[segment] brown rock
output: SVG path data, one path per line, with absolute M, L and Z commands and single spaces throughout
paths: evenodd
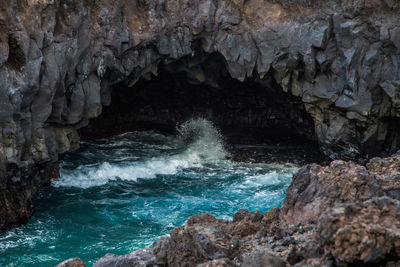
M 366 165 L 366 167 L 369 173 L 374 176 L 380 186 L 380 190 L 383 194 L 396 199 L 400 200 L 400 151 L 390 157 L 384 158 L 379 158 L 377 157 L 370 160 Z
M 273 254 L 266 251 L 255 251 L 244 258 L 242 266 L 245 267 L 259 267 L 263 266 L 268 267 L 285 267 L 286 265 L 284 261 L 279 257 Z
M 228 259 L 216 259 L 218 260 L 214 260 L 203 263 L 196 266 L 197 267 L 226 267 L 233 266 Z
M 349 203 L 340 205 L 328 210 L 321 215 L 318 224 L 318 232 L 322 240 L 325 251 L 331 253 L 338 264 L 377 264 L 382 263 L 389 259 L 396 258 L 400 258 L 400 201 L 386 197 L 372 199 L 361 203 Z
M 231 232 L 230 231 L 231 235 L 243 237 L 253 234 L 257 233 L 259 231 L 261 227 L 260 223 L 255 223 L 251 221 L 247 220 L 242 220 L 234 224 L 232 231 Z
M 203 224 L 186 226 L 175 228 L 171 233 L 170 248 L 169 246 L 167 257 L 169 266 L 192 266 L 203 263 L 210 260 L 229 257 L 230 249 L 229 237 L 227 234 L 227 225 L 223 223 L 217 223 L 215 224 Z
M 279 208 L 273 208 L 269 211 L 267 211 L 262 219 L 262 223 L 268 225 L 279 220 L 280 210 Z
M 58 267 L 86 267 L 86 264 L 79 258 L 71 258 L 62 262 L 55 266 Z
M 201 213 L 203 214 L 198 214 L 193 216 L 188 219 L 187 224 L 190 225 L 205 223 L 214 223 L 218 220 L 214 216 L 208 213 Z
M 251 212 L 246 209 L 240 209 L 239 211 L 235 213 L 233 217 L 233 221 L 236 222 L 243 220 L 248 220 L 254 222 L 259 222 L 263 219 L 263 215 L 257 211 L 258 212 Z
M 375 176 L 370 174 L 365 167 L 356 164 L 352 162 L 334 161 L 328 166 L 312 165 L 308 165 L 302 168 L 294 175 L 293 180 L 287 191 L 287 196 L 282 205 L 282 211 L 280 215 L 282 222 L 287 225 L 294 224 L 316 223 L 320 215 L 328 209 L 338 204 L 347 202 L 364 201 L 382 194 L 379 185 Z

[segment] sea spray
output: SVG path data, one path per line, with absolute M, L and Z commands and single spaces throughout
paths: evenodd
M 204 118 L 193 118 L 179 125 L 176 130 L 180 133 L 179 139 L 188 145 L 187 150 L 185 154 L 190 154 L 192 153 L 198 155 L 202 161 L 211 161 L 222 160 L 227 156 L 227 152 L 224 147 L 224 141 L 222 136 L 220 132 L 212 122 Z
M 172 155 L 166 155 L 148 158 L 142 161 L 130 162 L 117 162 L 111 163 L 107 161 L 97 164 L 86 166 L 79 166 L 75 169 L 66 169 L 62 168 L 60 178 L 52 181 L 53 187 L 67 186 L 85 188 L 103 185 L 111 181 L 121 180 L 130 181 L 137 181 L 138 178 L 147 179 L 152 179 L 159 175 L 173 175 L 179 173 L 184 169 L 196 167 L 200 168 L 206 163 L 214 163 L 225 158 L 227 154 L 225 150 L 222 136 L 217 128 L 209 120 L 202 118 L 191 119 L 184 123 L 178 125 L 177 130 L 180 134 L 171 142 L 175 144 L 179 143 L 185 146 L 182 152 Z

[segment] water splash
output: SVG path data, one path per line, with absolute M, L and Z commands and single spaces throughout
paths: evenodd
M 173 175 L 179 173 L 184 169 L 193 168 L 201 168 L 205 164 L 215 163 L 226 158 L 227 153 L 225 149 L 222 136 L 217 128 L 209 120 L 202 118 L 196 118 L 188 121 L 178 126 L 179 137 L 171 142 L 173 147 L 180 143 L 185 145 L 183 151 L 177 154 L 154 157 L 140 161 L 134 162 L 126 162 L 127 157 L 124 158 L 124 163 L 116 162 L 110 162 L 96 163 L 93 165 L 83 165 L 73 169 L 68 169 L 62 168 L 60 178 L 52 181 L 53 187 L 63 187 L 68 186 L 73 187 L 86 188 L 103 185 L 111 181 L 121 180 L 130 181 L 136 181 L 140 178 L 147 179 L 152 179 L 157 177 L 157 175 Z M 120 145 L 124 142 L 118 141 Z M 178 147 L 175 147 L 178 151 Z
M 227 156 L 227 152 L 224 147 L 224 141 L 222 136 L 220 132 L 212 122 L 204 118 L 195 118 L 187 121 L 178 126 L 177 129 L 180 135 L 180 138 L 184 143 L 189 144 L 187 149 L 186 154 L 195 154 L 199 156 L 201 160 L 206 162 L 213 161 L 222 160 Z

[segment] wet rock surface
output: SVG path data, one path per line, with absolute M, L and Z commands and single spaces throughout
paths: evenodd
M 174 229 L 169 236 L 161 237 L 148 252 L 152 262 L 148 261 L 149 266 L 294 266 L 398 266 L 400 262 L 400 202 L 396 193 L 400 192 L 398 185 L 400 153 L 396 153 L 392 157 L 371 159 L 364 167 L 350 162 L 334 161 L 329 166 L 309 165 L 298 171 L 297 176 L 307 175 L 313 177 L 301 183 L 295 179 L 287 190 L 289 198 L 283 202 L 282 209 L 275 208 L 263 214 L 242 209 L 235 214 L 232 221 L 220 220 L 207 213 L 196 215 L 188 219 L 187 224 Z M 314 187 L 312 198 L 306 199 L 302 194 L 310 186 Z M 298 192 L 297 198 L 293 192 Z M 309 181 L 316 180 L 317 184 Z M 131 266 L 144 266 L 139 264 Z
M 216 78 L 227 77 L 241 81 L 254 80 L 268 88 L 272 86 L 299 98 L 313 121 L 316 135 L 323 153 L 331 159 L 347 159 L 363 161 L 381 153 L 394 153 L 399 147 L 400 130 L 399 60 L 400 38 L 398 27 L 400 5 L 395 1 L 299 1 L 265 1 L 255 0 L 245 1 L 211 0 L 189 1 L 116 1 L 111 4 L 107 1 L 52 1 L 48 0 L 23 2 L 12 0 L 3 3 L 0 9 L 0 151 L 1 203 L 8 203 L 1 212 L 2 221 L 17 216 L 25 218 L 17 223 L 2 223 L 1 230 L 25 222 L 30 216 L 30 197 L 40 183 L 33 182 L 37 175 L 24 169 L 32 170 L 46 163 L 56 162 L 60 154 L 77 148 L 79 139 L 77 130 L 89 124 L 89 120 L 100 115 L 104 107 L 111 103 L 111 89 L 118 84 L 130 88 L 141 79 L 149 79 L 158 74 L 158 69 L 184 72 L 191 84 L 201 84 L 218 89 Z M 213 53 L 221 55 L 228 76 L 213 75 L 213 69 L 199 64 Z M 26 192 L 26 196 L 13 200 L 5 193 L 19 187 L 15 192 Z M 272 118 L 257 111 L 256 119 Z M 13 169 L 21 171 L 14 180 Z M 311 126 L 306 123 L 303 130 Z M 250 116 L 248 122 L 255 122 Z

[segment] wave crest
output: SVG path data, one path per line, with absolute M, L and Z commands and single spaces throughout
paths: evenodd
M 103 185 L 111 181 L 119 180 L 135 181 L 139 178 L 150 179 L 154 178 L 158 175 L 173 175 L 184 169 L 191 168 L 200 168 L 207 163 L 215 163 L 225 158 L 227 154 L 224 148 L 224 144 L 222 136 L 216 127 L 209 121 L 203 118 L 192 119 L 178 126 L 177 129 L 179 133 L 178 137 L 181 142 L 185 144 L 185 148 L 183 152 L 176 154 L 149 158 L 141 161 L 132 162 L 114 163 L 104 162 L 94 165 L 83 165 L 73 169 L 61 169 L 61 177 L 52 181 L 52 185 L 56 187 L 73 187 L 86 188 Z

